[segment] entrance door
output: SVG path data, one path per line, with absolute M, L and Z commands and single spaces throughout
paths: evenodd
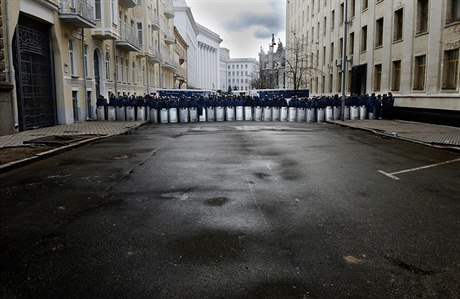
M 57 125 L 55 94 L 54 96 L 54 85 L 50 37 L 50 26 L 20 14 L 13 41 L 14 63 L 16 77 L 18 102 L 19 128 L 22 131 L 42 127 Z
M 351 89 L 351 93 L 360 95 L 366 93 L 366 86 L 367 68 L 367 64 L 363 64 L 361 65 L 355 66 L 352 68 Z
M 79 121 L 79 109 L 78 96 L 78 92 L 76 91 L 72 91 L 72 97 L 73 109 L 73 113 L 74 121 Z
M 96 98 L 97 98 L 101 95 L 100 90 L 100 58 L 97 50 L 95 50 L 93 54 L 94 66 L 94 72 L 96 88 Z

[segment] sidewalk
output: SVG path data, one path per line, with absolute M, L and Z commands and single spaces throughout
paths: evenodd
M 0 173 L 27 163 L 85 144 L 92 142 L 99 139 L 122 134 L 134 129 L 148 122 L 145 121 L 127 121 L 123 122 L 107 121 L 85 121 L 87 122 L 75 123 L 68 125 L 61 125 L 20 132 L 9 135 L 0 136 Z M 48 146 L 37 146 L 44 143 Z M 40 138 L 34 143 L 33 141 Z
M 331 123 L 356 129 L 359 129 L 369 131 L 378 134 L 436 147 L 460 150 L 460 128 L 454 127 L 422 123 L 398 120 L 347 120 L 345 121 L 327 121 Z

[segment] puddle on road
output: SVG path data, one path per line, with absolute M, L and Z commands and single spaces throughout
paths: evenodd
M 229 201 L 228 198 L 224 197 L 217 197 L 213 198 L 210 198 L 205 201 L 205 204 L 209 206 L 222 206 L 228 202 Z

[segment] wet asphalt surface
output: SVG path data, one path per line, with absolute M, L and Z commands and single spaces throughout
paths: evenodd
M 460 158 L 457 154 L 328 124 L 228 122 L 224 123 L 151 125 L 143 126 L 130 134 L 109 138 L 0 175 L 1 238 L 0 243 L 1 298 L 32 297 L 63 298 L 291 298 L 374 297 L 378 298 L 427 297 L 459 298 L 460 292 L 460 162 L 399 174 L 399 181 L 388 178 L 377 171 L 393 172 Z

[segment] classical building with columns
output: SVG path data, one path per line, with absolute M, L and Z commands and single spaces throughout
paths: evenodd
M 382 94 L 391 92 L 396 96 L 395 106 L 407 111 L 426 113 L 435 110 L 440 113 L 451 111 L 460 111 L 459 75 L 460 19 L 460 0 L 413 0 L 409 1 L 397 0 L 390 1 L 378 0 L 330 0 L 326 1 L 314 0 L 287 0 L 287 41 L 286 60 L 292 59 L 292 47 L 297 39 L 307 44 L 309 59 L 307 63 L 318 70 L 306 81 L 313 94 L 330 94 L 341 93 L 343 87 L 349 93 L 371 93 Z M 344 44 L 346 47 L 347 73 L 345 87 L 342 86 L 342 61 Z M 347 35 L 343 36 L 346 25 Z M 293 83 L 287 81 L 288 87 Z
M 198 76 L 198 87 L 204 89 L 218 90 L 220 87 L 220 73 L 219 50 L 222 40 L 219 35 L 207 28 L 197 23 L 198 33 L 198 67 L 199 71 Z

